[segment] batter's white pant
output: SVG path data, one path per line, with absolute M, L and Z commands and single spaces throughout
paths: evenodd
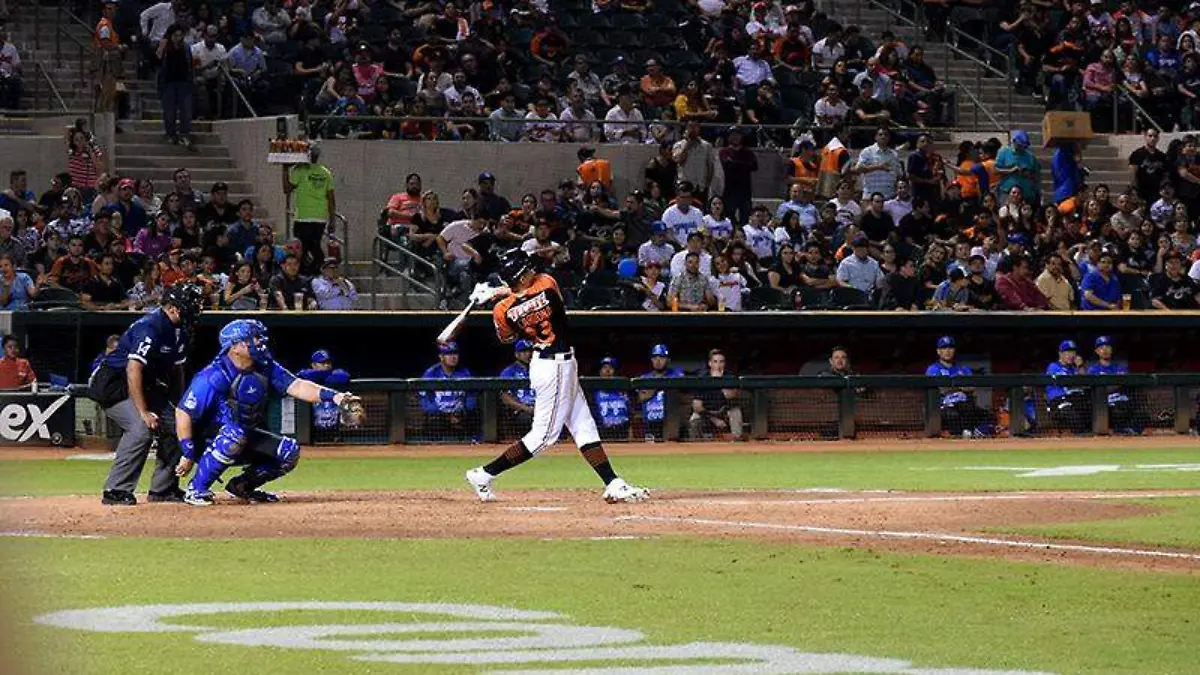
M 521 440 L 531 455 L 536 455 L 557 441 L 564 426 L 569 430 L 577 446 L 581 447 L 601 441 L 584 393 L 579 384 L 577 362 L 572 355 L 560 355 L 556 358 L 543 358 L 535 354 L 530 364 L 530 382 L 535 394 L 535 401 L 532 428 Z

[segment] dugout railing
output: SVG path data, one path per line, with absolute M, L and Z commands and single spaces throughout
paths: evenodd
M 980 409 L 987 412 L 997 435 L 1048 437 L 1079 434 L 1108 434 L 1119 430 L 1109 420 L 1108 395 L 1124 392 L 1138 420 L 1137 433 L 1184 434 L 1195 431 L 1200 393 L 1200 372 L 1111 376 L 983 375 L 950 379 L 911 375 L 690 377 L 670 378 L 581 378 L 581 385 L 595 414 L 594 391 L 626 392 L 629 396 L 630 424 L 600 432 L 607 442 L 641 440 L 650 435 L 665 441 L 729 439 L 729 433 L 714 433 L 691 439 L 688 425 L 695 393 L 723 389 L 737 390 L 736 403 L 743 413 L 745 437 L 754 440 L 829 440 L 863 438 L 933 438 L 945 436 L 940 398 L 946 390 L 967 388 Z M 295 416 L 297 437 L 304 444 L 379 444 L 496 443 L 517 439 L 529 429 L 529 418 L 516 414 L 504 401 L 503 393 L 528 387 L 528 381 L 516 379 L 466 378 L 447 380 L 401 379 L 365 379 L 353 381 L 351 388 L 363 397 L 369 412 L 368 422 L 357 429 L 318 429 L 313 427 L 310 407 L 300 403 Z M 1079 404 L 1086 412 L 1073 427 L 1051 413 L 1045 389 L 1052 386 L 1083 387 L 1085 395 Z M 420 406 L 421 392 L 460 392 L 472 400 L 471 407 L 458 414 L 430 414 Z M 665 391 L 664 419 L 652 426 L 642 417 L 638 391 Z

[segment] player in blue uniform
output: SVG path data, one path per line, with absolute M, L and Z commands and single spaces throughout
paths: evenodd
M 418 397 L 421 410 L 425 413 L 424 435 L 434 437 L 473 437 L 477 435 L 477 394 L 462 390 L 420 391 Z M 460 357 L 459 348 L 455 341 L 439 344 L 439 362 L 426 370 L 422 375 L 422 379 L 459 379 L 472 377 L 469 369 L 459 366 Z
M 223 327 L 219 334 L 221 353 L 195 376 L 176 411 L 176 431 L 183 456 L 176 467 L 176 474 L 181 478 L 197 468 L 183 501 L 194 506 L 213 505 L 212 486 L 231 465 L 245 466 L 243 473 L 226 483 L 226 491 L 241 500 L 264 503 L 278 502 L 278 497 L 258 488 L 292 471 L 300 459 L 300 446 L 295 440 L 265 432 L 267 409 L 272 391 L 314 404 L 328 402 L 339 404 L 352 395 L 336 391 L 297 377 L 275 362 L 270 353 L 266 327 L 256 320 L 235 320 Z
M 346 370 L 334 368 L 331 354 L 326 350 L 322 349 L 314 352 L 310 359 L 310 367 L 297 373 L 298 377 L 328 388 L 337 390 L 347 387 L 351 379 L 350 375 Z M 313 423 L 315 428 L 326 430 L 335 430 L 339 428 L 339 408 L 333 401 L 316 403 L 313 407 Z
M 1063 386 L 1052 384 L 1046 388 L 1047 408 L 1051 421 L 1073 433 L 1082 433 L 1090 431 L 1092 415 L 1089 397 L 1085 388 L 1077 386 Z M 1083 362 L 1079 356 L 1077 344 L 1072 340 L 1063 340 L 1058 347 L 1058 359 L 1047 366 L 1045 374 L 1053 376 L 1071 376 L 1083 374 L 1082 366 Z
M 665 419 L 666 393 L 662 390 L 644 390 L 638 392 L 638 399 L 641 404 L 646 435 L 646 440 L 650 442 L 663 439 L 663 428 Z M 651 351 L 651 362 L 652 370 L 642 377 L 684 377 L 683 371 L 677 368 L 669 367 L 670 359 L 670 353 L 668 347 L 664 344 L 655 344 Z
M 598 430 L 603 440 L 628 440 L 631 420 L 629 397 L 627 392 L 618 390 L 596 390 L 593 395 L 593 401 L 599 426 Z M 602 359 L 598 376 L 607 378 L 616 377 L 619 365 L 617 359 L 610 356 Z
M 504 428 L 517 429 L 526 429 L 532 424 L 534 407 L 536 398 L 533 388 L 526 388 L 500 392 L 500 400 L 506 408 L 500 423 Z M 514 347 L 514 361 L 499 373 L 500 378 L 529 380 L 529 365 L 533 355 L 533 343 L 527 339 L 516 340 Z
M 1131 393 L 1119 387 L 1107 387 L 1106 401 L 1109 411 L 1109 426 L 1117 433 L 1125 435 L 1140 435 L 1144 429 L 1147 421 L 1134 401 Z M 1094 347 L 1097 361 L 1087 366 L 1086 375 L 1123 375 L 1128 373 L 1126 366 L 1115 362 L 1113 358 L 1113 339 L 1108 336 L 1101 336 L 1096 339 Z
M 943 428 L 952 434 L 976 437 L 985 437 L 995 435 L 995 419 L 993 414 L 977 405 L 974 395 L 974 389 L 969 387 L 949 387 L 941 390 L 940 408 Z M 946 377 L 969 376 L 973 374 L 971 368 L 956 363 L 956 343 L 952 336 L 943 336 L 937 340 L 937 350 L 938 360 L 926 369 L 925 375 L 932 377 Z
M 184 499 L 173 470 L 180 451 L 172 433 L 173 419 L 169 406 L 183 387 L 183 365 L 190 340 L 191 325 L 203 310 L 203 293 L 196 285 L 178 284 L 167 289 L 160 307 L 138 320 L 120 336 L 116 348 L 102 356 L 89 378 L 89 396 L 103 408 L 106 414 L 122 431 L 101 500 L 104 505 L 132 506 L 137 504 L 134 492 L 154 439 L 159 438 L 155 469 L 148 497 L 151 502 L 178 502 Z

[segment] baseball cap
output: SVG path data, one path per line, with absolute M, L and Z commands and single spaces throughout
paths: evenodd
M 127 188 L 125 187 L 134 188 L 135 186 L 135 180 L 128 178 L 124 178 L 119 181 L 118 186 L 120 188 Z
M 450 354 L 459 354 L 459 348 L 456 341 L 450 341 L 448 342 L 439 344 L 438 349 L 439 355 Z
M 1015 130 L 1012 135 L 1012 145 L 1017 146 L 1027 147 L 1031 144 L 1027 133 L 1023 130 Z
M 627 59 L 622 55 L 618 55 L 613 59 L 612 63 L 614 66 L 619 64 L 623 64 L 627 63 Z
M 1074 351 L 1078 351 L 1076 341 L 1067 339 L 1069 340 L 1064 340 L 1059 344 L 1058 349 L 1059 352 Z
M 603 366 L 607 365 L 612 367 L 616 370 L 619 366 L 619 362 L 615 357 L 607 356 L 600 360 L 600 365 Z
M 1109 336 L 1099 336 L 1095 341 L 1095 347 L 1098 348 L 1102 346 L 1111 346 L 1114 344 L 1114 340 Z
M 530 341 L 525 339 L 517 340 L 514 346 L 514 352 L 518 352 L 531 351 L 533 348 L 533 343 Z
M 1012 233 L 1007 236 L 1007 242 L 1011 244 L 1019 244 L 1028 245 L 1029 240 L 1026 234 L 1019 232 Z
M 326 363 L 331 361 L 331 355 L 327 350 L 321 349 L 314 352 L 310 358 L 310 362 L 315 363 Z
M 986 257 L 981 254 L 973 252 L 968 259 L 968 263 L 973 263 L 977 262 L 986 263 Z
M 490 181 L 495 182 L 496 178 L 490 171 L 485 171 L 479 174 L 477 182 Z
M 652 233 L 664 233 L 668 230 L 666 224 L 662 221 L 655 221 L 651 223 L 650 229 Z
M 218 35 L 218 29 L 216 25 L 211 24 L 207 27 L 206 34 L 210 36 L 214 36 Z
M 659 356 L 664 357 L 669 357 L 670 355 L 668 347 L 664 344 L 659 343 L 653 346 L 651 353 L 650 352 L 651 357 Z
M 211 192 L 214 193 L 220 191 L 228 191 L 228 184 L 223 181 L 217 181 L 212 185 Z
M 951 347 L 949 348 L 956 347 L 954 338 L 951 336 L 941 336 L 937 341 L 937 347 L 938 349 Z

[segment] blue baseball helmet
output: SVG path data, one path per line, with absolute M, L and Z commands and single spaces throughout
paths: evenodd
M 649 356 L 654 357 L 664 357 L 668 358 L 671 356 L 667 345 L 661 343 L 653 346 Z
M 951 336 L 941 336 L 937 341 L 937 349 L 946 348 L 952 348 L 956 346 L 954 338 Z
M 247 343 L 251 358 L 257 363 L 265 363 L 271 360 L 271 355 L 269 351 L 269 337 L 267 327 L 260 321 L 254 320 L 238 319 L 227 324 L 219 331 L 219 341 L 222 352 L 227 352 L 233 347 L 241 343 Z
M 316 363 L 326 363 L 332 361 L 330 353 L 327 350 L 321 349 L 313 352 L 309 362 Z
M 1114 344 L 1114 340 L 1109 336 L 1099 336 L 1095 341 L 1095 347 L 1098 348 L 1102 346 L 1111 346 Z
M 619 361 L 614 357 L 608 356 L 601 359 L 600 364 L 602 366 L 610 366 L 615 369 L 619 369 Z
M 531 351 L 533 348 L 533 344 L 530 340 L 523 339 L 515 341 L 517 342 L 514 345 L 514 352 L 518 352 Z
M 1059 344 L 1058 349 L 1059 352 L 1077 352 L 1078 348 L 1077 343 L 1073 340 L 1067 339 L 1069 340 L 1064 340 Z

